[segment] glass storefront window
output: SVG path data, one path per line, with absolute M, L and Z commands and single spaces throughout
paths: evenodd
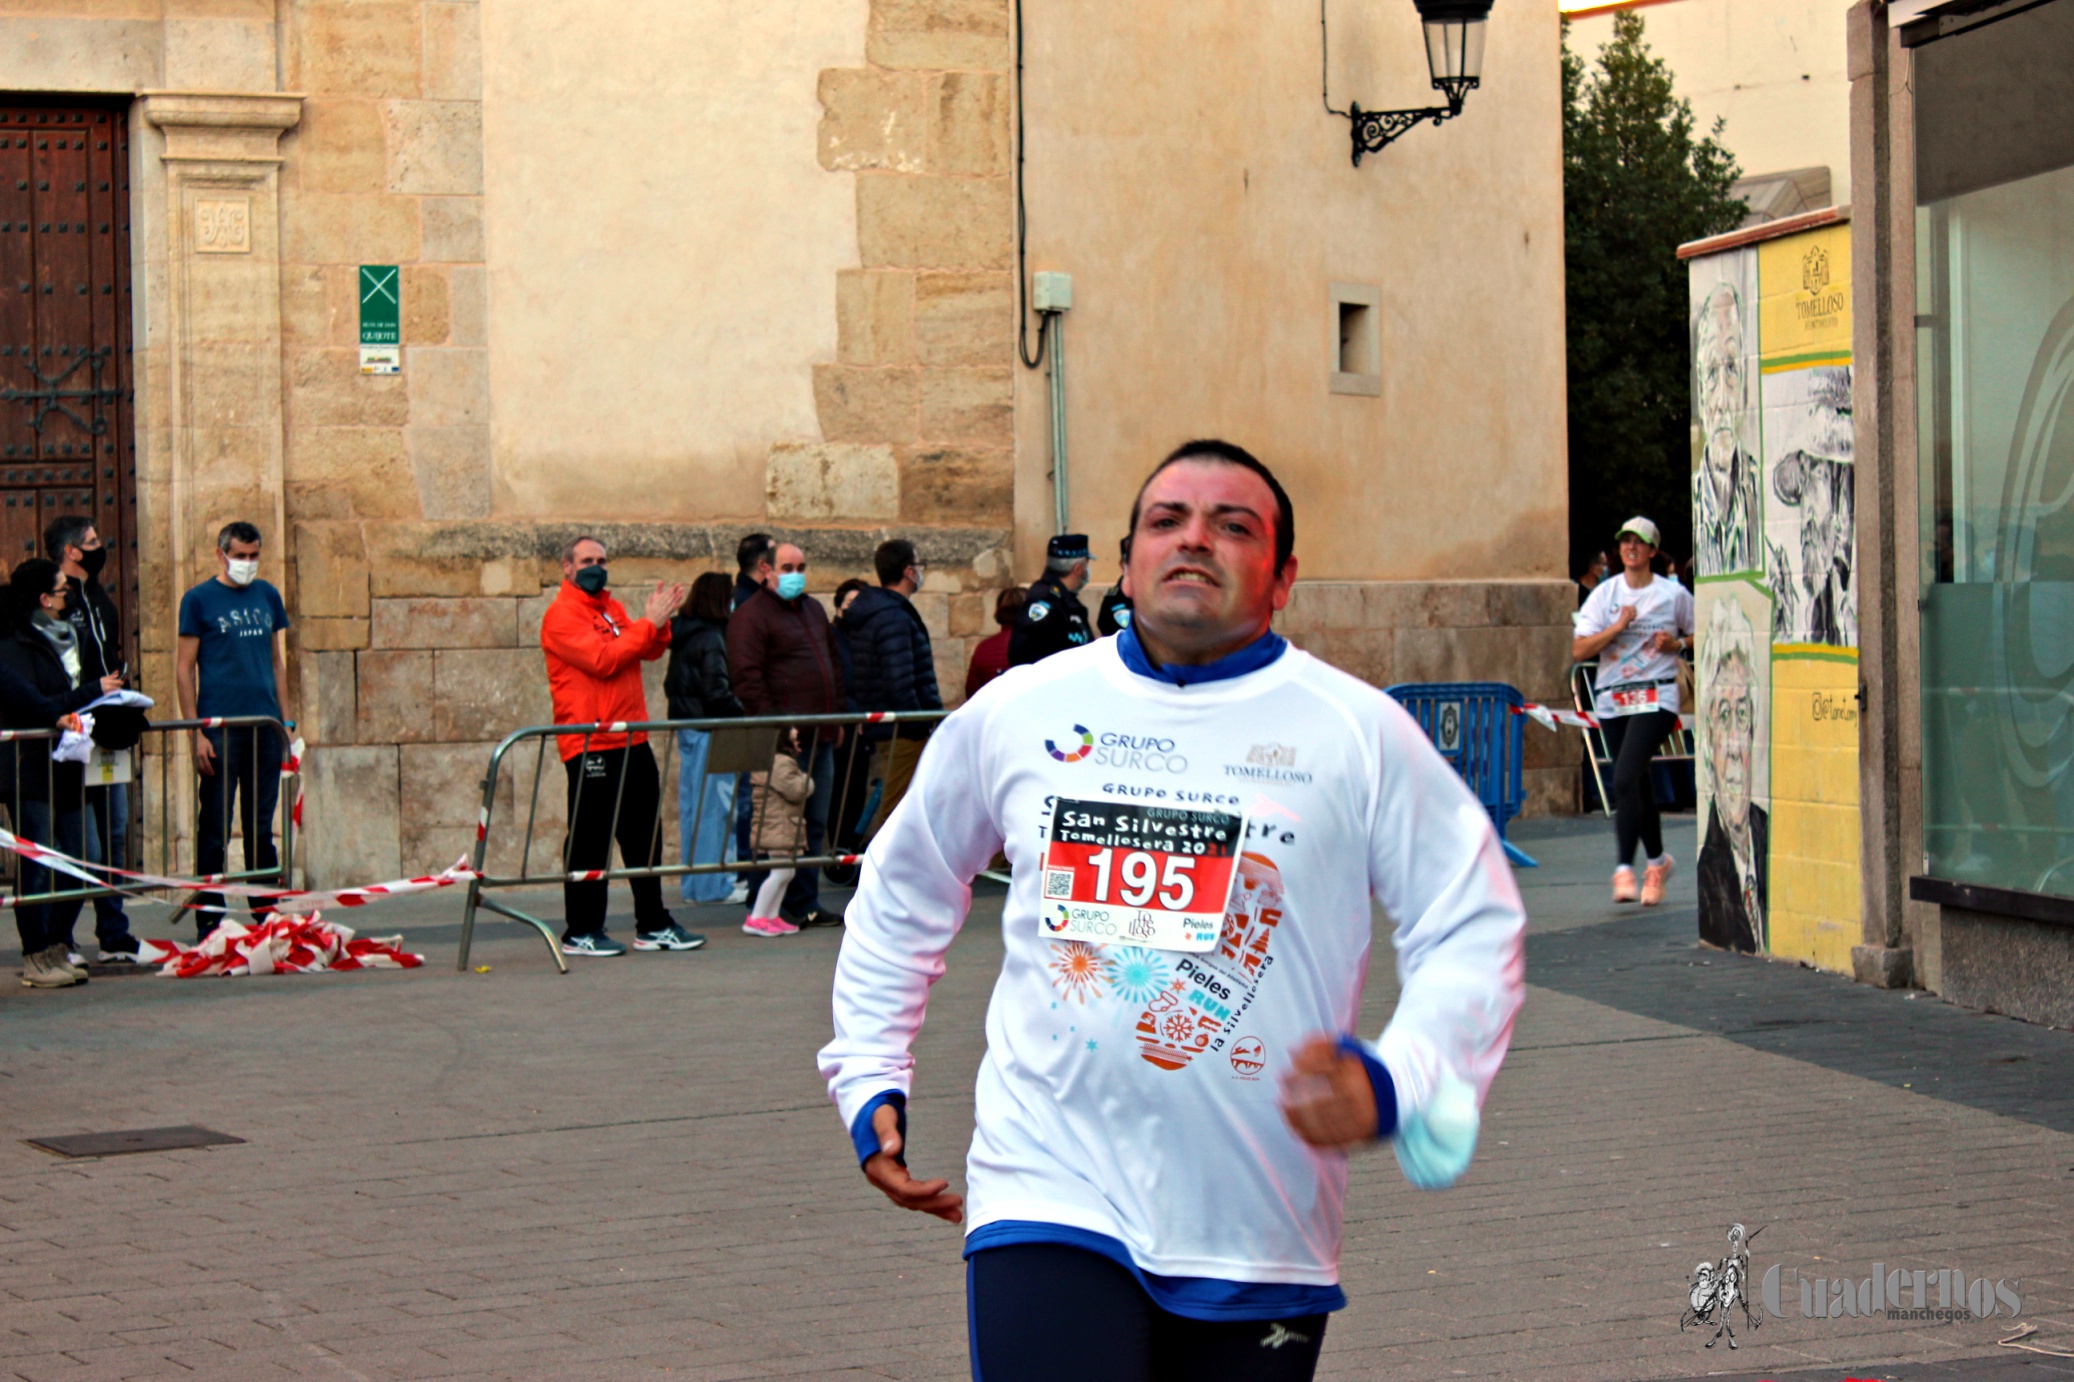
M 1929 874 L 1959 882 L 2074 896 L 2074 167 L 2062 167 L 1927 202 L 1918 213 L 1918 402 L 1923 553 L 1922 657 L 1925 847 Z

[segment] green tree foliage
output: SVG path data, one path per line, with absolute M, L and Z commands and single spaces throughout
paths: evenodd
M 1642 17 L 1627 10 L 1614 15 L 1614 35 L 1592 69 L 1569 46 L 1566 23 L 1562 61 L 1571 545 L 1577 567 L 1591 551 L 1609 550 L 1617 524 L 1640 512 L 1659 522 L 1666 552 L 1681 559 L 1691 555 L 1691 396 L 1687 269 L 1675 256 L 1678 244 L 1737 228 L 1747 208 L 1729 189 L 1740 173 L 1732 156 L 1717 140 L 1723 124 L 1696 141 L 1690 104 L 1675 95 L 1669 69 L 1646 47 Z

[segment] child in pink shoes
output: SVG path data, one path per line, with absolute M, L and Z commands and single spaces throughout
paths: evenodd
M 757 859 L 798 857 L 806 844 L 805 805 L 814 785 L 788 749 L 780 747 L 768 772 L 751 774 L 752 808 L 752 844 Z M 794 934 L 801 929 L 779 916 L 780 904 L 797 869 L 791 867 L 773 868 L 766 876 L 750 904 L 749 915 L 742 928 L 745 933 L 763 938 Z

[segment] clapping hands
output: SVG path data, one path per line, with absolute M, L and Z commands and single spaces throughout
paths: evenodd
M 643 615 L 651 623 L 659 627 L 667 623 L 682 607 L 688 595 L 688 587 L 681 583 L 665 583 L 659 581 L 647 598 Z

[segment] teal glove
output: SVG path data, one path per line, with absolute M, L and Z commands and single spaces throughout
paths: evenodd
M 1419 1189 L 1438 1190 L 1450 1187 L 1466 1172 L 1474 1156 L 1481 1118 L 1473 1087 L 1453 1075 L 1443 1075 L 1428 1105 L 1410 1115 L 1394 1135 L 1393 1146 L 1402 1171 L 1410 1183 Z

